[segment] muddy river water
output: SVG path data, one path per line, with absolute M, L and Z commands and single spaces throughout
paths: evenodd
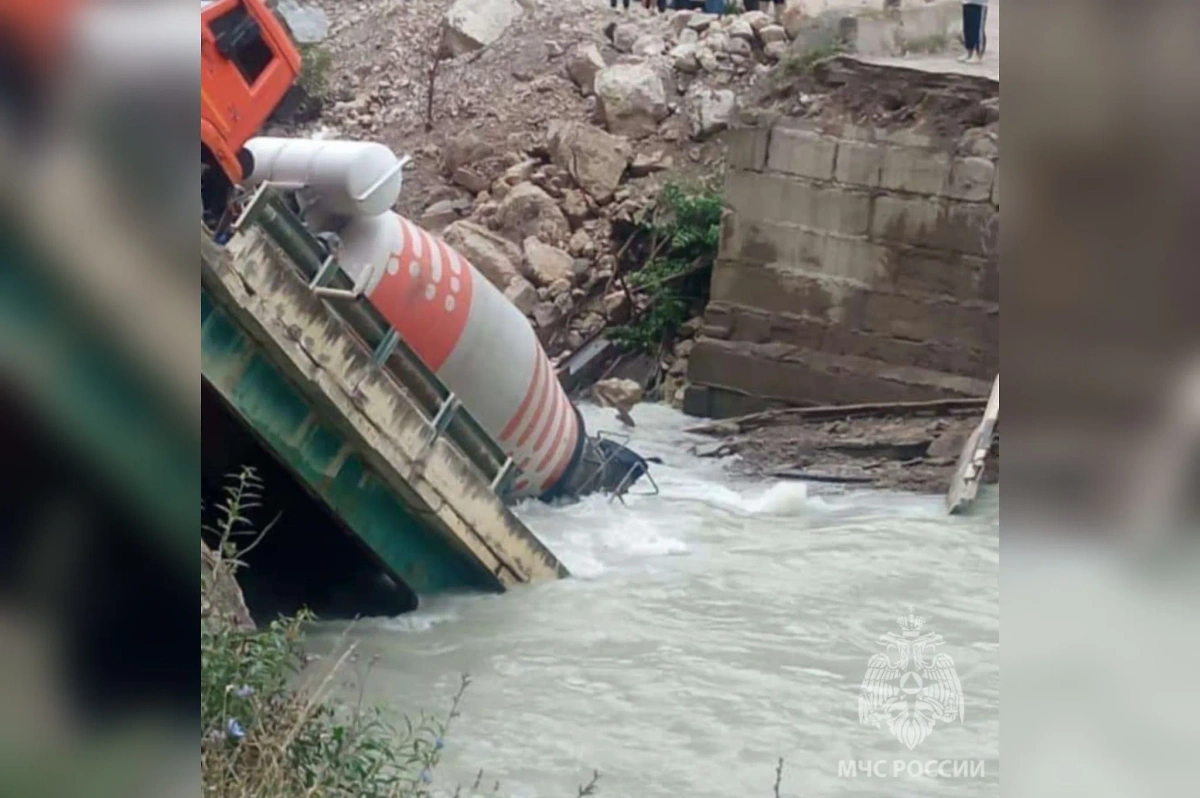
M 681 431 L 693 421 L 663 406 L 643 405 L 635 409 L 634 448 L 665 460 L 654 472 L 662 494 L 629 497 L 625 505 L 598 496 L 567 508 L 528 503 L 517 512 L 565 562 L 573 577 L 496 596 L 454 596 L 429 601 L 418 613 L 395 619 L 361 622 L 350 631 L 365 659 L 377 657 L 365 686 L 365 700 L 407 711 L 445 708 L 465 672 L 472 680 L 431 782 L 436 793 L 469 795 L 482 768 L 481 794 L 570 797 L 599 770 L 598 796 L 773 796 L 778 759 L 784 759 L 779 795 L 996 795 L 999 783 L 999 491 L 988 487 L 971 517 L 946 518 L 940 497 L 741 480 L 726 473 L 725 464 L 688 454 L 695 439 Z M 885 651 L 894 663 L 907 650 L 911 675 L 881 674 L 866 695 L 879 726 L 861 722 L 860 705 L 872 655 Z M 610 411 L 584 408 L 591 430 L 614 426 Z M 954 676 L 961 687 L 961 712 L 955 712 Z M 911 611 L 925 622 L 899 624 Z

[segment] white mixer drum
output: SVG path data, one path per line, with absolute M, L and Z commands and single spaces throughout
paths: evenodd
M 379 216 L 350 218 L 341 232 L 343 248 L 338 261 L 350 277 L 357 281 L 365 269 L 371 272 L 365 291 L 367 298 L 425 364 L 453 391 L 486 431 L 493 436 L 522 472 L 513 485 L 515 495 L 540 496 L 553 488 L 571 464 L 582 433 L 579 420 L 529 322 L 488 280 L 444 241 L 390 211 Z

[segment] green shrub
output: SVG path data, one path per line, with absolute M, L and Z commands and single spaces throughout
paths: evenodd
M 706 285 L 719 244 L 723 200 L 720 193 L 707 183 L 691 186 L 670 182 L 662 191 L 651 219 L 643 224 L 639 232 L 649 243 L 649 256 L 643 267 L 629 276 L 627 283 L 630 289 L 649 295 L 648 309 L 629 324 L 613 328 L 610 338 L 629 350 L 652 353 L 687 319 L 697 294 L 687 286 L 688 278 Z
M 302 44 L 298 46 L 301 57 L 301 70 L 297 82 L 311 99 L 325 99 L 329 91 L 330 85 L 330 74 L 332 66 L 332 58 L 329 52 L 321 46 L 313 44 Z
M 801 52 L 789 54 L 781 64 L 784 74 L 790 77 L 798 77 L 810 74 L 818 63 L 846 52 L 847 48 L 844 42 L 836 38 L 832 34 Z
M 274 622 L 264 630 L 247 632 L 203 618 L 201 624 L 201 774 L 204 794 L 246 798 L 289 798 L 312 795 L 376 798 L 384 796 L 425 796 L 441 754 L 442 740 L 452 718 L 456 716 L 461 689 L 444 721 L 423 717 L 415 725 L 406 718 L 403 730 L 388 722 L 377 708 L 345 707 L 327 696 L 330 684 L 352 649 L 347 650 L 326 672 L 302 687 L 291 686 L 306 670 L 302 625 L 310 617 L 304 615 Z
M 256 531 L 249 512 L 260 505 L 261 483 L 253 469 L 247 468 L 228 478 L 214 524 L 203 527 L 221 538 L 201 578 L 201 774 L 203 794 L 231 798 L 299 798 L 303 796 L 343 796 L 347 798 L 381 798 L 385 796 L 428 796 L 433 771 L 441 757 L 442 741 L 467 685 L 466 677 L 444 720 L 421 716 L 415 724 L 405 717 L 403 730 L 388 722 L 378 709 L 346 705 L 328 694 L 341 668 L 355 648 L 351 645 L 324 671 L 312 674 L 305 651 L 303 629 L 311 614 L 276 620 L 264 629 L 244 629 L 228 622 L 228 614 L 203 611 L 223 600 L 216 592 L 242 564 L 237 556 L 256 543 L 266 531 Z M 237 547 L 238 538 L 251 538 L 249 546 Z

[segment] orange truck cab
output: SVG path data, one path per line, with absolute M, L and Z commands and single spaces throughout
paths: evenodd
M 262 0 L 201 0 L 201 115 L 202 201 L 206 217 L 219 216 L 227 199 L 229 188 L 244 178 L 252 165 L 243 143 L 255 135 L 292 89 L 301 68 L 301 58 L 284 25 Z

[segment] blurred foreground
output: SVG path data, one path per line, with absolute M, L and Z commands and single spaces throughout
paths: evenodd
M 18 795 L 183 795 L 196 793 L 194 614 L 199 422 L 196 279 L 193 229 L 197 213 L 194 118 L 198 88 L 195 4 L 74 3 L 57 0 L 7 0 L 0 5 L 0 389 L 5 550 L 0 561 L 0 793 Z

